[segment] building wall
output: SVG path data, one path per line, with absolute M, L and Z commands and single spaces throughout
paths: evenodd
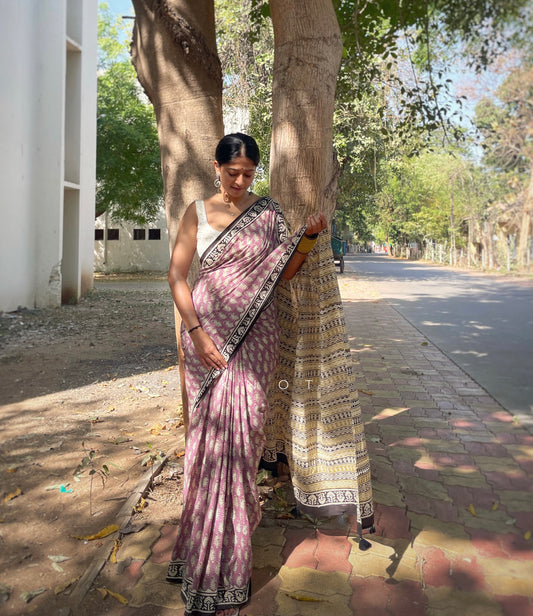
M 59 305 L 63 301 L 75 301 L 92 286 L 96 133 L 96 91 L 97 3 L 92 0 L 40 0 L 36 2 L 17 2 L 0 0 L 0 82 L 3 86 L 0 90 L 0 170 L 1 178 L 0 211 L 3 222 L 3 240 L 0 244 L 0 311 Z
M 154 223 L 144 226 L 128 224 L 119 224 L 107 218 L 105 213 L 96 220 L 94 247 L 94 263 L 95 271 L 107 273 L 148 271 L 155 272 L 167 272 L 170 258 L 169 251 L 169 239 L 164 210 L 161 209 L 160 215 Z M 118 236 L 118 239 L 110 239 Z M 155 236 L 154 240 L 149 238 Z M 95 239 L 101 236 L 102 239 Z

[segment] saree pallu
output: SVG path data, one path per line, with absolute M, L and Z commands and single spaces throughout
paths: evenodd
M 228 226 L 201 256 L 201 269 L 192 292 L 194 306 L 202 328 L 209 334 L 228 363 L 226 370 L 206 370 L 197 358 L 191 338 L 182 327 L 181 336 L 185 359 L 185 378 L 188 397 L 192 402 L 185 458 L 183 514 L 166 580 L 180 583 L 186 614 L 212 614 L 216 611 L 242 605 L 249 600 L 252 559 L 251 537 L 260 520 L 260 509 L 256 484 L 256 477 L 264 439 L 263 427 L 268 406 L 267 395 L 278 361 L 279 335 L 273 291 L 292 255 L 304 230 L 289 238 L 279 206 L 269 198 L 261 198 Z
M 265 427 L 265 446 L 261 463 L 265 468 L 274 468 L 277 461 L 289 464 L 298 509 L 314 518 L 345 514 L 357 516 L 359 530 L 372 527 L 374 518 L 370 465 L 341 299 L 331 249 L 329 233 L 323 233 L 298 274 L 290 281 L 284 281 L 275 290 L 281 336 L 279 365 L 269 396 L 270 411 Z

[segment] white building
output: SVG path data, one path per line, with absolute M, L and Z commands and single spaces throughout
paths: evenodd
M 96 271 L 105 273 L 118 272 L 137 272 L 141 271 L 162 272 L 168 271 L 170 257 L 169 252 L 169 240 L 164 208 L 161 207 L 158 217 L 154 223 L 144 226 L 115 222 L 104 213 L 96 220 L 94 242 L 94 265 Z
M 45 307 L 76 300 L 93 285 L 94 229 L 94 202 L 96 139 L 97 0 L 0 0 L 0 157 L 2 240 L 0 244 L 0 311 L 10 311 L 22 307 Z

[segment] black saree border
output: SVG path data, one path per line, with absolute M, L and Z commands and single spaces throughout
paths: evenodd
M 215 611 L 240 607 L 246 604 L 250 600 L 251 594 L 251 579 L 242 587 L 235 586 L 227 588 L 220 587 L 215 591 L 191 592 L 193 585 L 192 579 L 184 576 L 183 573 L 185 568 L 186 562 L 182 560 L 170 562 L 167 572 L 166 581 L 172 584 L 181 584 L 181 593 L 186 609 L 186 614 L 197 613 L 209 615 L 213 615 Z
M 248 308 L 244 311 L 239 320 L 230 333 L 220 351 L 227 363 L 238 349 L 257 320 L 262 312 L 272 300 L 274 289 L 281 278 L 291 259 L 307 227 L 303 226 L 292 238 L 287 248 L 258 289 Z M 277 222 L 278 226 L 278 236 L 286 238 L 287 230 L 279 204 L 269 197 L 262 197 L 230 224 L 222 234 L 225 237 L 220 237 L 215 240 L 216 246 L 211 250 L 206 250 L 205 259 L 202 263 L 208 267 L 216 261 L 232 240 L 239 232 L 251 224 L 270 206 L 279 214 Z M 193 402 L 192 408 L 193 412 L 215 379 L 224 371 L 212 368 L 205 377 Z
M 255 201 L 226 227 L 211 243 L 200 257 L 200 262 L 202 266 L 210 267 L 220 256 L 237 233 L 250 224 L 259 216 L 270 207 L 278 214 L 278 237 L 282 240 L 286 239 L 288 235 L 287 227 L 280 207 L 278 203 L 270 197 L 260 197 Z

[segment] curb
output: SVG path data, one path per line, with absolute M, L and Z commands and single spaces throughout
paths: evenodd
M 154 478 L 159 475 L 170 456 L 166 454 L 162 459 L 157 462 L 152 468 L 143 475 L 137 483 L 133 491 L 124 504 L 118 514 L 116 520 L 116 524 L 120 527 L 118 531 L 120 537 L 121 530 L 127 526 L 132 517 L 132 513 L 134 508 L 147 493 L 152 486 Z M 79 580 L 70 596 L 69 605 L 71 609 L 77 608 L 84 598 L 98 575 L 105 565 L 109 558 L 114 547 L 115 537 L 108 537 L 101 553 L 96 556 Z

